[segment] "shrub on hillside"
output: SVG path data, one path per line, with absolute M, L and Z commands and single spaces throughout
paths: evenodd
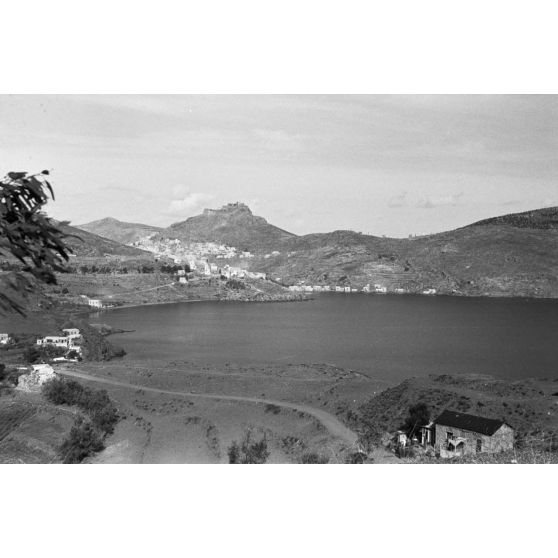
M 231 279 L 226 282 L 225 287 L 234 290 L 242 290 L 246 288 L 245 284 L 239 280 Z
M 68 380 L 60 378 L 54 378 L 43 385 L 42 391 L 47 400 L 55 404 L 60 405 L 64 404 L 78 407 L 88 414 L 95 427 L 105 434 L 111 434 L 114 430 L 114 428 L 119 419 L 118 412 L 105 390 L 95 390 L 84 386 L 73 380 Z
M 267 447 L 267 440 L 265 436 L 255 442 L 252 437 L 252 432 L 249 428 L 245 433 L 240 445 L 235 440 L 228 449 L 229 463 L 234 464 L 262 464 L 266 462 L 270 454 Z
M 63 463 L 75 464 L 80 462 L 87 457 L 103 449 L 104 447 L 102 434 L 91 422 L 78 419 L 72 428 L 68 437 L 63 443 L 60 448 L 59 453 L 62 458 Z
M 314 452 L 309 452 L 302 455 L 300 462 L 302 464 L 325 464 L 329 463 L 329 457 L 320 455 Z
M 32 364 L 40 362 L 47 362 L 57 357 L 64 356 L 67 350 L 65 348 L 52 345 L 45 345 L 41 346 L 33 345 L 26 348 L 23 354 L 25 362 Z

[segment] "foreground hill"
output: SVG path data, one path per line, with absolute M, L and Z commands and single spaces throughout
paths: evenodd
M 184 221 L 175 223 L 160 233 L 161 237 L 176 239 L 186 242 L 215 242 L 233 246 L 242 251 L 263 252 L 273 250 L 287 240 L 296 236 L 270 224 L 264 218 L 253 215 L 250 209 L 245 204 L 239 203 L 225 205 L 219 209 L 205 209 L 201 215 L 191 217 Z
M 131 244 L 142 238 L 162 231 L 162 228 L 136 223 L 123 222 L 113 218 L 109 217 L 78 226 L 79 229 L 104 237 L 122 244 Z
M 69 235 L 66 239 L 66 243 L 70 246 L 77 257 L 102 257 L 106 255 L 115 256 L 142 257 L 152 259 L 152 255 L 145 251 L 129 246 L 120 243 L 69 225 L 62 225 L 61 227 L 64 233 Z

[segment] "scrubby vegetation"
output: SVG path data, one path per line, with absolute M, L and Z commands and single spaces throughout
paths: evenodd
M 48 362 L 57 357 L 62 357 L 66 354 L 67 350 L 66 348 L 52 345 L 30 345 L 24 351 L 23 355 L 25 363 L 33 364 L 43 362 Z
M 229 446 L 228 451 L 229 463 L 234 464 L 265 464 L 270 454 L 267 445 L 267 440 L 265 435 L 258 440 L 254 440 L 252 430 L 248 429 L 245 433 L 240 445 L 235 441 Z
M 300 461 L 301 464 L 325 464 L 329 463 L 329 457 L 321 455 L 315 452 L 307 452 L 302 455 Z
M 71 464 L 81 463 L 85 458 L 103 449 L 104 447 L 102 433 L 89 421 L 81 419 L 77 420 L 72 428 L 68 437 L 61 446 L 59 452 L 64 463 Z
M 230 279 L 225 283 L 226 288 L 233 290 L 242 290 L 246 289 L 246 286 L 244 282 L 234 279 Z
M 95 390 L 84 386 L 73 380 L 68 380 L 60 378 L 55 378 L 44 385 L 42 391 L 46 399 L 57 405 L 64 405 L 77 406 L 86 414 L 87 418 L 79 417 L 73 427 L 68 437 L 60 448 L 60 453 L 65 463 L 78 463 L 86 457 L 102 449 L 105 436 L 112 433 L 119 419 L 118 411 L 105 390 Z

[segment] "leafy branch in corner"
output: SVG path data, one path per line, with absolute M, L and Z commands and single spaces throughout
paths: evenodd
M 0 311 L 6 312 L 13 311 L 24 314 L 23 301 L 29 293 L 33 291 L 37 281 L 48 284 L 56 284 L 55 272 L 67 272 L 66 264 L 72 250 L 63 242 L 68 235 L 61 230 L 60 225 L 48 217 L 42 210 L 48 199 L 48 192 L 54 201 L 53 189 L 47 178 L 49 172 L 45 170 L 34 175 L 26 172 L 9 172 L 0 182 L 0 255 L 16 258 L 22 265 L 22 270 L 0 273 Z

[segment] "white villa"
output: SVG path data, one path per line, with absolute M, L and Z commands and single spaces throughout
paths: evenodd
M 102 308 L 103 306 L 103 304 L 101 300 L 97 299 L 88 299 L 88 305 L 95 308 Z
M 4 345 L 8 344 L 11 340 L 8 333 L 0 333 L 0 345 Z
M 48 336 L 38 339 L 37 340 L 36 345 L 51 345 L 64 348 L 69 348 L 70 344 L 71 338 L 66 336 Z

